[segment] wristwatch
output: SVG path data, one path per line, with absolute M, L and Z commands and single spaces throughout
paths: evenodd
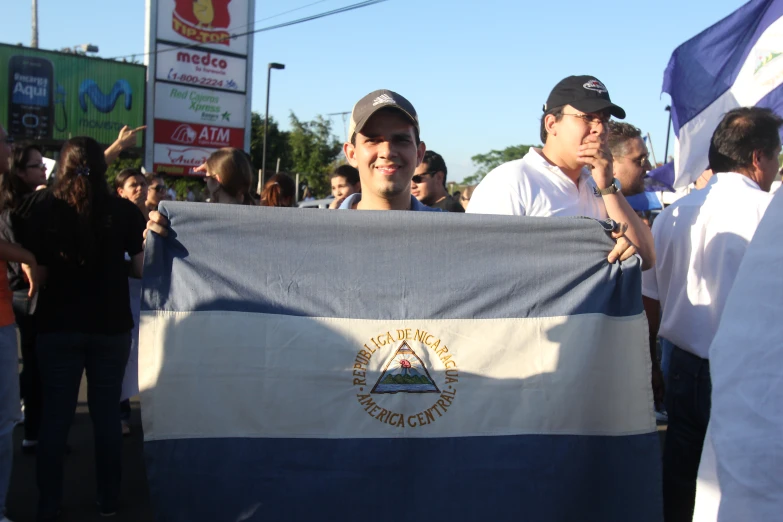
M 612 184 L 607 187 L 603 189 L 598 189 L 598 186 L 594 187 L 594 194 L 598 197 L 611 194 L 615 194 L 621 190 L 621 184 L 617 178 L 613 178 Z

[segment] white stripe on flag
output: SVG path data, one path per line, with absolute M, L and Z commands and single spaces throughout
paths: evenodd
M 654 432 L 647 340 L 647 324 L 644 314 L 619 318 L 598 314 L 526 319 L 376 320 L 317 318 L 237 312 L 157 312 L 142 312 L 140 375 L 145 440 L 215 437 L 378 438 L 540 434 L 627 435 Z

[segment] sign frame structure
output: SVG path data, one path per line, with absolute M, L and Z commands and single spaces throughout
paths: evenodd
M 254 40 L 255 0 L 229 0 L 222 7 L 232 11 L 230 26 L 223 30 L 232 34 L 249 33 L 237 39 L 246 42 L 246 49 L 238 48 L 232 39 L 230 45 L 207 43 L 192 40 L 161 25 L 162 16 L 161 9 L 171 9 L 173 21 L 177 3 L 183 0 L 146 0 L 145 25 L 145 51 L 147 71 L 146 114 L 147 129 L 144 139 L 145 148 L 144 163 L 149 170 L 155 170 L 156 148 L 160 159 L 160 145 L 186 147 L 156 140 L 155 120 L 165 120 L 167 126 L 173 123 L 205 127 L 229 128 L 232 135 L 231 144 L 236 144 L 235 132 L 242 132 L 243 150 L 250 151 L 251 122 L 253 46 Z M 244 96 L 242 115 L 245 124 L 240 128 L 232 125 L 225 126 L 219 121 L 197 123 L 184 117 L 173 118 L 170 112 L 163 116 L 155 108 L 159 105 L 156 96 L 158 82 L 172 88 L 205 91 L 212 91 L 216 97 L 227 97 Z M 199 60 L 208 57 L 213 70 L 199 75 L 194 63 L 182 64 L 182 79 L 169 77 L 170 71 L 180 74 L 172 65 L 178 49 L 180 53 L 187 52 L 194 58 L 199 55 Z M 168 164 L 161 170 L 163 174 L 202 176 L 185 167 L 178 173 L 174 165 Z M 244 78 L 233 80 L 233 84 L 220 83 L 222 71 L 228 80 L 244 69 Z M 169 65 L 169 71 L 158 71 L 158 53 L 161 53 L 160 66 Z M 194 143 L 190 147 L 206 151 L 212 148 Z M 248 8 L 246 13 L 233 6 L 245 4 Z M 174 56 L 161 56 L 170 53 Z

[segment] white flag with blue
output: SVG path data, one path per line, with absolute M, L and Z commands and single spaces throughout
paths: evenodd
M 639 260 L 611 265 L 605 260 L 613 242 L 595 220 L 570 218 L 521 218 L 430 213 L 281 209 L 163 202 L 162 211 L 172 222 L 169 238 L 152 237 L 146 253 L 139 366 L 146 457 L 151 496 L 159 521 L 369 520 L 532 521 L 575 520 L 661 522 L 660 447 L 652 409 L 647 323 L 642 309 Z
M 674 51 L 664 74 L 663 92 L 670 93 L 672 122 L 675 133 L 675 188 L 685 187 L 696 180 L 708 166 L 708 153 L 711 136 L 725 113 L 737 107 L 752 106 L 770 108 L 779 114 L 783 113 L 783 0 L 752 0 L 730 15 L 681 45 Z

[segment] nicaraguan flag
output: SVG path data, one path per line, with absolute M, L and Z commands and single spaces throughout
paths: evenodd
M 158 521 L 397 521 L 401 520 L 661 522 L 660 446 L 653 416 L 647 324 L 642 307 L 638 259 L 610 266 L 605 259 L 613 244 L 596 220 L 572 218 L 531 218 L 403 212 L 301 210 L 163 202 L 161 211 L 172 221 L 170 238 L 153 237 L 146 252 L 139 367 L 148 479 Z
M 683 44 L 674 51 L 664 74 L 663 91 L 671 95 L 672 122 L 675 133 L 675 188 L 682 188 L 695 181 L 708 166 L 708 153 L 711 136 L 725 113 L 740 106 L 756 106 L 770 108 L 783 115 L 783 17 L 783 0 L 752 0 L 730 15 Z

